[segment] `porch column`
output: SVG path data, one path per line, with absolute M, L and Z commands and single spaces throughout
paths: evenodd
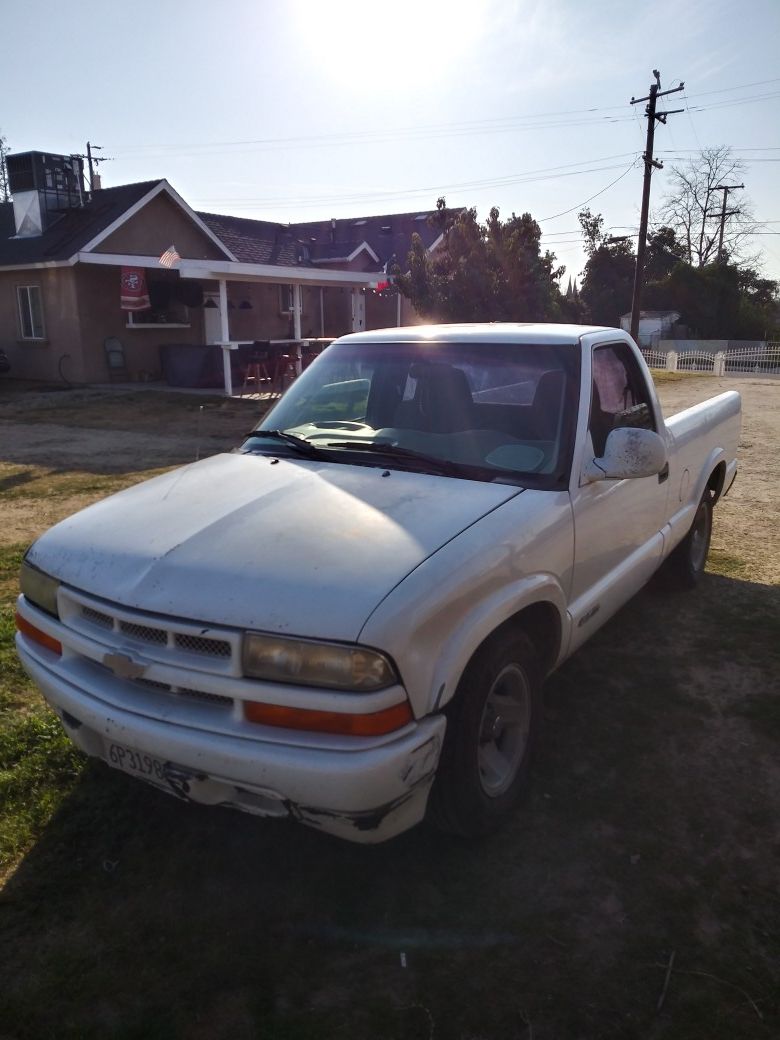
M 301 337 L 301 313 L 302 309 L 301 286 L 299 283 L 293 283 L 293 335 L 295 340 L 300 341 Z M 300 347 L 296 347 L 296 360 L 295 364 L 297 376 L 302 373 L 302 365 Z
M 365 298 L 362 294 L 360 289 L 354 288 L 351 291 L 351 332 L 363 331 L 365 328 Z
M 401 294 L 399 290 L 397 293 L 397 301 L 396 326 L 401 328 Z
M 320 335 L 323 339 L 325 336 L 324 304 L 324 288 L 320 286 L 319 293 L 320 321 Z
M 226 396 L 230 397 L 233 393 L 231 364 L 229 342 L 230 338 L 229 331 L 229 323 L 227 299 L 226 279 L 219 279 L 219 305 L 221 325 L 221 340 L 223 356 L 224 383 Z

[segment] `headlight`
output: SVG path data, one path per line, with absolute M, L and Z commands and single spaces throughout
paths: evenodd
M 23 560 L 20 571 L 20 590 L 27 600 L 40 609 L 53 616 L 58 618 L 57 597 L 57 592 L 60 583 L 54 579 L 27 562 Z
M 359 692 L 375 691 L 394 684 L 398 679 L 391 663 L 383 654 L 373 650 L 337 644 L 320 643 L 248 632 L 243 640 L 243 671 L 245 676 L 291 684 L 324 687 Z

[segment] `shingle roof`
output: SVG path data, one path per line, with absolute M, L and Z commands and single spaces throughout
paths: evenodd
M 395 258 L 401 264 L 405 263 L 411 244 L 412 233 L 418 232 L 427 248 L 439 237 L 439 231 L 428 224 L 429 211 L 337 219 L 284 224 L 253 219 L 199 212 L 199 216 L 241 262 L 293 266 L 311 266 L 312 261 L 341 262 L 365 241 L 379 257 L 379 263 L 371 262 L 378 271 Z
M 0 265 L 26 264 L 69 259 L 93 238 L 112 223 L 161 182 L 153 180 L 103 189 L 94 193 L 92 199 L 85 202 L 84 206 L 65 210 L 41 235 L 22 238 L 14 238 L 15 229 L 12 203 L 0 203 Z
M 379 258 L 378 270 L 394 258 L 403 266 L 411 246 L 412 233 L 418 233 L 427 249 L 439 237 L 440 231 L 427 223 L 432 211 L 415 211 L 408 213 L 347 218 L 299 223 L 292 225 L 302 241 L 308 244 L 312 258 L 324 259 L 335 255 L 341 257 L 348 255 L 363 241 L 367 242 Z
M 315 221 L 287 224 L 203 212 L 196 214 L 240 262 L 281 266 L 312 266 L 313 261 L 338 263 L 366 241 L 379 258 L 378 264 L 371 260 L 371 266 L 379 271 L 395 259 L 402 264 L 406 261 L 413 233 L 418 232 L 427 248 L 435 241 L 440 232 L 428 225 L 429 211 Z M 0 203 L 0 266 L 37 263 L 69 259 L 162 181 L 154 180 L 100 189 L 83 206 L 67 210 L 40 236 L 15 238 L 12 203 Z
M 303 257 L 303 250 L 297 234 L 289 225 L 233 216 L 198 212 L 198 216 L 227 247 L 239 262 L 285 266 L 308 266 Z

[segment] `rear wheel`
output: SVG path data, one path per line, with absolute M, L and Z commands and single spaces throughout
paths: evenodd
M 713 514 L 712 495 L 708 488 L 704 494 L 697 509 L 692 526 L 683 540 L 670 555 L 666 567 L 666 572 L 676 586 L 683 588 L 692 588 L 696 586 L 705 570 L 711 539 Z
M 465 671 L 455 695 L 447 710 L 448 726 L 442 757 L 431 797 L 430 817 L 443 830 L 470 837 L 486 833 L 500 826 L 518 803 L 527 786 L 530 764 L 539 729 L 541 710 L 541 675 L 538 660 L 530 640 L 524 633 L 506 632 L 492 639 L 477 652 Z

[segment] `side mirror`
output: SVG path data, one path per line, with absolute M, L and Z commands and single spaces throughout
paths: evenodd
M 659 474 L 665 466 L 667 459 L 665 442 L 656 432 L 640 428 L 622 427 L 609 432 L 603 457 L 594 459 L 586 464 L 584 472 L 584 482 L 588 483 L 608 479 L 626 479 L 647 477 Z

